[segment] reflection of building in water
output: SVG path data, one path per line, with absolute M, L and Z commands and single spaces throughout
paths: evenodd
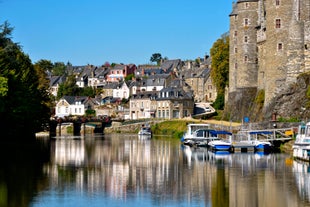
M 52 150 L 54 155 L 53 159 L 54 158 L 53 162 L 56 164 L 63 166 L 79 166 L 83 165 L 85 157 L 85 150 L 84 141 L 82 140 L 57 140 L 54 142 L 52 142 Z
M 67 186 L 72 189 L 72 186 L 82 193 L 93 195 L 107 196 L 119 200 L 126 200 L 132 197 L 150 197 L 159 205 L 166 205 L 165 201 L 172 201 L 176 202 L 209 206 L 215 206 L 220 203 L 229 206 L 298 206 L 299 202 L 297 189 L 288 184 L 294 178 L 287 172 L 291 170 L 291 166 L 286 166 L 283 158 L 278 155 L 260 155 L 252 153 L 237 153 L 225 155 L 212 153 L 205 148 L 190 148 L 189 152 L 181 150 L 180 146 L 168 140 L 140 140 L 136 138 L 126 138 L 123 134 L 119 137 L 106 138 L 102 140 L 78 140 L 70 142 L 56 141 L 51 154 L 52 159 L 50 165 L 46 166 L 46 171 L 50 178 L 52 189 L 63 189 Z M 308 187 L 307 199 L 309 199 L 309 183 L 300 184 L 308 178 L 306 173 L 304 178 L 298 178 L 299 187 L 301 191 Z
M 309 163 L 302 162 L 298 161 L 294 161 L 293 164 L 293 171 L 297 185 L 298 191 L 303 200 L 310 201 L 310 168 Z

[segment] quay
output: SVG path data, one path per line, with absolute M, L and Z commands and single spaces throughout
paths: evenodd
M 255 146 L 254 144 L 239 142 L 233 142 L 232 145 L 232 151 L 235 152 L 255 152 Z

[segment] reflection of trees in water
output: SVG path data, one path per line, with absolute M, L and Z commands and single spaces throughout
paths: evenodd
M 224 207 L 229 206 L 229 183 L 227 177 L 227 172 L 225 176 L 225 168 L 218 168 L 216 171 L 216 176 L 212 184 L 212 206 L 215 207 Z
M 4 206 L 8 207 L 13 206 L 24 207 L 28 206 L 32 200 L 34 195 L 46 188 L 48 182 L 47 178 L 43 176 L 42 169 L 43 163 L 49 161 L 49 147 L 42 142 L 34 143 L 14 143 L 0 142 L 0 161 L 1 165 L 0 172 L 0 207 Z

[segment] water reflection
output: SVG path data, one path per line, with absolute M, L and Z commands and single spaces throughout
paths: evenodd
M 216 207 L 229 206 L 270 206 L 274 207 L 281 206 L 304 206 L 309 205 L 309 167 L 289 160 L 289 155 L 282 154 L 228 153 L 214 153 L 205 148 L 190 148 L 186 146 L 181 146 L 178 140 L 173 140 L 168 138 L 140 139 L 135 135 L 113 134 L 100 139 L 68 140 L 55 140 L 51 142 L 51 162 L 44 166 L 44 172 L 49 181 L 47 190 L 43 191 L 36 196 L 33 206 L 52 206 L 61 205 L 70 206 L 83 205 L 94 206 L 118 206 L 122 205 L 131 206 L 210 206 Z

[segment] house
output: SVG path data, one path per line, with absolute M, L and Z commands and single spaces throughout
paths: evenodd
M 140 92 L 142 93 L 134 94 L 132 95 L 130 99 L 129 106 L 130 107 L 129 111 L 129 118 L 132 119 L 136 119 L 151 118 L 153 117 L 154 118 L 156 114 L 156 102 L 157 92 Z
M 55 116 L 58 117 L 63 117 L 73 115 L 82 116 L 84 115 L 86 110 L 91 109 L 95 109 L 95 106 L 99 105 L 100 103 L 98 99 L 97 99 L 84 96 L 77 97 L 79 96 L 64 96 L 56 103 L 55 112 Z
M 117 87 L 118 88 L 113 89 L 113 98 L 126 99 L 128 99 L 130 95 L 130 91 L 128 86 L 126 82 L 124 81 L 120 83 Z
M 195 102 L 204 102 L 208 101 L 211 102 L 215 101 L 217 94 L 216 88 L 215 87 L 212 82 L 211 75 L 210 77 L 211 69 L 209 68 L 200 68 L 196 67 L 196 68 L 187 69 L 180 71 L 180 75 L 191 88 L 193 90 L 194 94 L 194 98 Z
M 102 86 L 102 92 L 101 94 L 102 98 L 108 97 L 109 96 L 113 97 L 113 91 L 117 89 L 119 87 L 119 83 L 117 82 L 108 82 L 106 85 Z
M 159 91 L 171 83 L 172 79 L 172 76 L 169 74 L 154 74 L 156 75 L 151 75 L 147 77 L 142 78 L 134 80 L 130 86 L 131 92 L 131 94 L 136 94 L 140 92 L 144 92 Z
M 64 75 L 62 76 L 50 76 L 50 94 L 51 94 L 56 97 L 58 92 L 59 86 L 61 84 L 65 82 L 65 77 Z
M 123 81 L 126 77 L 127 76 L 131 74 L 135 74 L 134 73 L 137 68 L 136 65 L 133 64 L 127 65 L 118 64 L 111 68 L 110 69 L 109 73 L 107 75 L 106 81 L 109 82 L 116 82 Z
M 194 111 L 194 104 L 193 95 L 191 91 L 185 91 L 182 86 L 171 85 L 173 86 L 165 88 L 160 91 L 156 100 L 156 117 L 158 118 L 171 119 L 175 119 L 184 118 L 192 115 Z

